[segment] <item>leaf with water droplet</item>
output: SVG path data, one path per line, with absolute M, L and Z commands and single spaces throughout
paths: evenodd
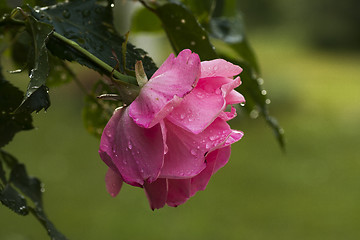
M 18 192 L 9 184 L 7 184 L 4 189 L 0 192 L 0 199 L 1 203 L 16 213 L 22 215 L 27 215 L 28 213 L 28 207 L 25 198 Z
M 42 9 L 38 8 L 32 9 L 31 14 L 39 20 L 53 25 L 56 32 L 75 42 L 95 56 L 113 68 L 117 67 L 120 72 L 125 72 L 124 67 L 128 70 L 133 71 L 136 61 L 141 60 L 143 64 L 146 74 L 150 78 L 157 69 L 156 65 L 144 50 L 140 49 L 127 42 L 126 53 L 126 64 L 123 63 L 122 52 L 122 44 L 125 40 L 124 37 L 120 36 L 113 25 L 112 1 L 107 1 L 89 0 L 87 1 L 77 0 L 56 4 L 50 8 Z M 70 46 L 65 44 L 53 36 L 46 45 L 52 53 L 59 58 L 71 61 L 76 61 L 81 64 L 93 69 L 101 73 L 109 74 L 90 59 L 87 58 L 82 54 Z M 68 17 L 64 18 L 64 11 Z M 48 17 L 41 19 L 41 15 Z
M 37 21 L 33 16 L 29 16 L 25 23 L 27 32 L 32 36 L 33 51 L 30 52 L 33 54 L 31 61 L 30 68 L 30 81 L 23 101 L 17 110 L 17 112 L 28 112 L 30 113 L 34 111 L 38 112 L 43 108 L 46 110 L 50 105 L 50 101 L 46 85 L 46 81 L 48 76 L 49 70 L 48 54 L 47 52 L 46 43 L 49 37 L 53 30 L 53 27 L 47 24 Z
M 27 113 L 13 113 L 15 109 L 19 106 L 23 98 L 23 92 L 4 79 L 0 69 L 0 130 L 0 148 L 4 146 L 11 141 L 15 134 L 20 131 L 25 130 L 29 130 L 33 128 L 31 114 Z
M 184 5 L 175 3 L 167 3 L 155 9 L 154 10 L 157 15 L 160 19 L 165 30 L 168 38 L 175 52 L 178 53 L 184 49 L 190 49 L 200 55 L 201 60 L 210 60 L 218 57 L 213 48 L 213 47 L 208 38 L 208 34 L 200 24 L 194 16 Z

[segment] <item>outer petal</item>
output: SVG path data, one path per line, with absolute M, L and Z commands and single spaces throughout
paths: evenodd
M 138 125 L 146 128 L 150 128 L 156 124 L 170 113 L 175 106 L 179 105 L 183 97 L 189 93 L 195 86 L 200 74 L 200 60 L 198 55 L 187 49 L 179 53 L 176 59 L 172 54 L 141 90 L 140 94 L 130 106 L 129 114 Z
M 163 138 L 160 126 L 159 124 L 150 129 L 142 128 L 135 124 L 132 119 L 128 116 L 128 109 L 121 109 L 116 111 L 106 126 L 102 135 L 99 152 L 102 159 L 110 167 L 114 169 L 114 165 L 121 175 L 122 179 L 127 183 L 136 186 L 140 186 L 144 184 L 144 180 L 151 182 L 156 180 L 163 164 L 164 148 Z
M 170 206 L 175 207 L 184 203 L 190 198 L 190 193 L 191 179 L 168 179 L 168 193 L 166 203 Z
M 116 172 L 110 168 L 109 168 L 106 174 L 105 178 L 106 186 L 107 190 L 112 197 L 114 197 L 120 192 L 122 185 L 123 181 L 121 177 L 120 178 L 119 173 Z
M 161 178 L 160 178 L 155 181 L 156 182 L 150 183 L 145 182 L 144 186 L 145 192 L 150 204 L 150 206 L 152 210 L 161 208 L 165 205 L 167 197 L 168 191 L 168 186 L 167 179 Z
M 222 118 L 217 118 L 213 123 L 202 132 L 198 134 L 193 134 L 175 125 L 168 121 L 164 121 L 167 129 L 167 139 L 168 153 L 165 155 L 164 164 L 159 177 L 176 179 L 193 177 L 200 173 L 206 166 L 204 156 L 209 152 L 217 148 L 222 147 L 233 132 L 227 123 Z
M 220 76 L 225 77 L 232 77 L 237 75 L 241 73 L 243 69 L 238 66 L 226 61 L 222 59 L 216 59 L 214 60 L 201 62 L 201 78 L 210 77 Z
M 191 196 L 193 196 L 197 191 L 201 190 L 205 190 L 206 187 L 212 175 L 220 168 L 224 166 L 227 162 L 230 156 L 230 152 L 231 152 L 230 146 L 229 146 L 215 150 L 206 156 L 207 165 L 205 169 L 199 174 L 191 179 Z

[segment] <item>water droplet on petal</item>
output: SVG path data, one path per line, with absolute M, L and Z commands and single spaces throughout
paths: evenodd
M 221 89 L 219 88 L 218 87 L 215 91 L 215 93 L 219 95 L 220 93 L 221 95 Z
M 206 149 L 208 149 L 212 146 L 211 145 L 210 143 L 206 143 L 206 147 L 205 145 Z
M 132 145 L 130 141 L 128 143 L 128 148 L 131 149 L 132 149 L 133 146 Z
M 196 155 L 197 151 L 194 149 L 191 150 L 191 155 L 196 156 L 197 154 Z
M 180 118 L 182 121 L 185 117 L 185 114 L 183 113 L 181 113 Z

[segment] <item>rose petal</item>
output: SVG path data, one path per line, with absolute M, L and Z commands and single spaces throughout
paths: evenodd
M 168 179 L 168 193 L 166 203 L 170 206 L 175 207 L 184 203 L 189 199 L 190 195 L 190 187 L 191 179 Z
M 147 128 L 150 128 L 156 124 L 165 117 L 181 102 L 183 97 L 191 91 L 195 86 L 200 74 L 200 60 L 198 55 L 187 49 L 179 53 L 179 55 L 175 58 L 171 55 L 141 90 L 140 94 L 130 106 L 129 113 L 130 117 L 140 126 Z
M 120 109 L 114 113 L 105 128 L 101 138 L 100 148 L 99 152 L 102 159 L 106 163 L 112 168 L 111 164 L 115 165 L 121 175 L 122 179 L 127 183 L 136 186 L 140 186 L 144 184 L 144 180 L 151 182 L 156 180 L 163 164 L 164 146 L 161 128 L 159 124 L 150 129 L 142 128 L 135 124 L 133 120 L 128 115 L 128 109 Z M 112 163 L 109 165 L 109 160 Z
M 201 132 L 214 121 L 224 108 L 226 103 L 225 100 L 221 94 L 217 94 L 214 92 L 208 92 L 201 88 L 195 88 L 191 93 L 187 95 L 181 105 L 175 108 L 167 117 L 171 122 L 195 134 L 197 134 Z
M 164 160 L 164 164 L 159 177 L 164 178 L 178 179 L 181 178 L 187 178 L 195 176 L 203 170 L 206 166 L 204 156 L 210 151 L 223 146 L 225 142 L 233 132 L 227 123 L 222 118 L 218 118 L 202 132 L 198 134 L 193 134 L 175 125 L 169 121 L 164 120 L 167 131 L 167 140 L 168 152 L 165 156 Z
M 119 174 L 110 168 L 109 168 L 106 174 L 105 178 L 106 186 L 107 190 L 112 197 L 115 197 L 120 192 L 122 185 L 123 181 Z
M 226 121 L 228 121 L 232 119 L 237 115 L 235 107 L 234 108 L 231 104 L 231 111 L 229 112 L 224 111 L 218 116 L 221 118 Z
M 201 78 L 210 77 L 220 76 L 225 77 L 232 77 L 237 75 L 241 73 L 243 69 L 238 66 L 226 61 L 222 59 L 213 59 L 215 60 L 207 61 L 202 61 L 201 64 Z
M 206 156 L 207 165 L 205 169 L 200 173 L 196 176 L 191 179 L 191 196 L 193 196 L 196 192 L 202 190 L 200 191 L 205 190 L 206 187 L 212 175 L 220 168 L 224 166 L 227 162 L 230 156 L 230 152 L 231 152 L 230 146 L 228 146 L 223 148 L 217 149 Z
M 168 186 L 167 179 L 161 178 L 160 178 L 155 181 L 151 183 L 149 183 L 145 182 L 144 187 L 146 195 L 150 204 L 150 206 L 152 210 L 161 208 L 165 205 L 167 197 L 168 191 Z

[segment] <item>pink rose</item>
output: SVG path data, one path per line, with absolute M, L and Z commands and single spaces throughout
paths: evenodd
M 199 56 L 187 49 L 179 53 L 177 57 L 172 54 L 154 74 L 150 80 L 142 88 L 139 95 L 129 107 L 116 110 L 103 131 L 99 152 L 101 158 L 109 167 L 105 180 L 108 192 L 113 196 L 118 195 L 123 182 L 134 186 L 143 187 L 152 209 L 162 208 L 166 204 L 174 207 L 184 203 L 199 190 L 204 190 L 211 176 L 220 168 L 226 164 L 230 156 L 230 145 L 243 137 L 243 132 L 230 129 L 227 121 L 236 116 L 236 110 L 232 105 L 230 112 L 225 111 L 227 106 L 244 102 L 244 97 L 233 89 L 241 84 L 240 77 L 232 79 L 242 71 L 240 67 L 221 59 L 200 62 Z

